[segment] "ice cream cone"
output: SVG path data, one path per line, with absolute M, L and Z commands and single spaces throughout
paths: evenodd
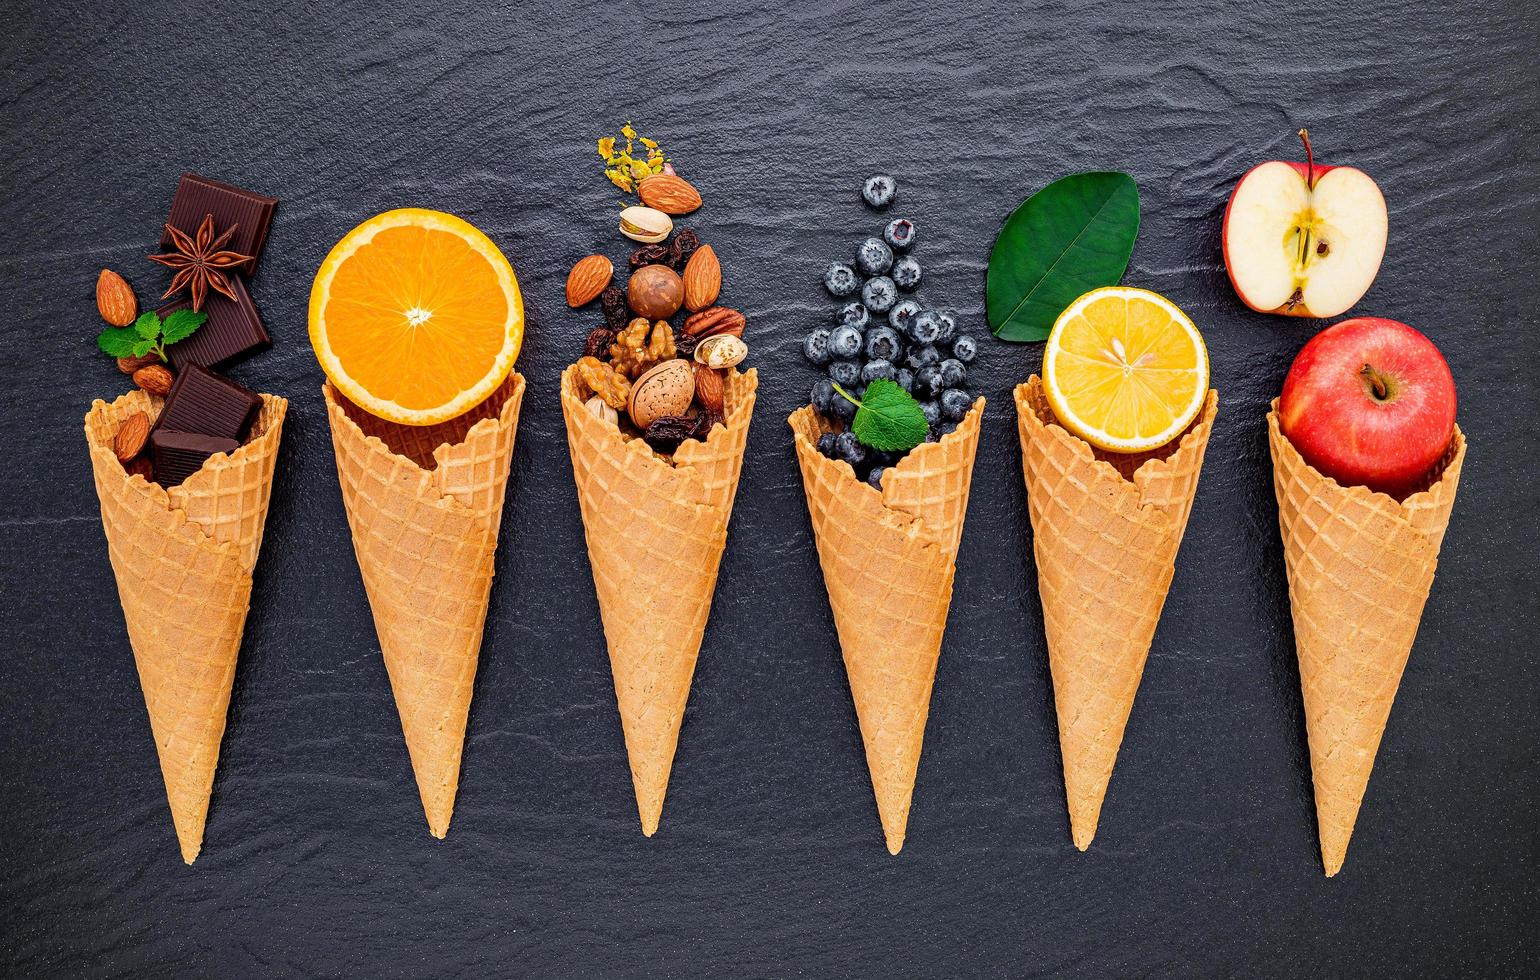
M 113 453 L 113 440 L 124 420 L 139 411 L 157 417 L 163 401 L 136 390 L 109 403 L 95 400 L 84 421 L 106 538 L 183 859 L 190 865 L 201 849 L 210 796 L 227 715 L 237 657 L 252 588 L 252 573 L 259 553 L 287 401 L 267 394 L 248 442 L 233 453 L 216 455 L 184 483 L 168 490 L 126 472 Z
M 494 569 L 494 559 L 524 385 L 523 378 L 513 373 L 488 399 L 464 415 L 434 426 L 408 426 L 377 419 L 350 403 L 328 383 L 324 387 L 339 478 L 355 550 L 431 834 L 440 839 L 447 834 L 457 791 L 465 732 Z
M 1217 392 L 1210 390 L 1195 422 L 1177 439 L 1152 453 L 1118 454 L 1099 451 L 1057 423 L 1037 376 L 1014 389 L 1034 549 L 1055 700 L 1067 802 L 1074 845 L 1083 852 L 1091 843 L 1133 702 L 1172 577 L 1217 407 Z
M 818 438 L 832 427 L 809 406 L 790 415 L 814 535 L 864 743 L 871 780 L 888 849 L 896 855 L 904 843 L 933 684 L 952 593 L 956 557 L 965 517 L 984 399 L 979 398 L 956 430 L 935 443 L 922 444 L 885 472 L 882 492 L 857 479 L 849 464 L 827 458 L 817 451 Z
M 650 837 L 657 829 L 696 661 L 709 613 L 757 391 L 757 371 L 731 372 L 725 394 L 725 424 L 714 427 L 706 441 L 686 440 L 669 461 L 658 456 L 640 439 L 626 438 L 616 426 L 586 410 L 573 368 L 563 372 L 561 394 L 574 475 L 643 833 Z
M 1276 399 L 1267 420 L 1310 752 L 1322 862 L 1328 878 L 1340 871 L 1397 689 L 1417 631 L 1456 494 L 1467 444 L 1457 426 L 1448 453 L 1424 490 L 1399 501 L 1361 486 L 1345 487 L 1309 466 L 1280 430 Z

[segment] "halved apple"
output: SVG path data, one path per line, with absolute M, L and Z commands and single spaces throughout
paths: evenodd
M 1387 239 L 1388 217 L 1383 195 L 1373 179 L 1355 167 L 1315 165 L 1307 131 L 1300 130 L 1308 159 L 1305 163 L 1270 161 L 1256 166 L 1241 178 L 1230 198 L 1225 215 L 1222 235 L 1225 264 L 1236 292 L 1249 307 L 1260 312 L 1323 318 L 1341 314 L 1358 302 L 1373 282 L 1382 260 Z

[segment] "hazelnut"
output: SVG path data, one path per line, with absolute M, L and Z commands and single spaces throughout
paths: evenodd
M 695 375 L 688 361 L 676 358 L 658 364 L 645 373 L 633 383 L 628 404 L 628 413 L 636 426 L 644 430 L 656 419 L 666 416 L 682 416 L 688 411 L 695 395 Z
M 683 300 L 683 282 L 678 273 L 666 265 L 650 264 L 637 269 L 630 277 L 627 287 L 628 302 L 634 312 L 652 320 L 664 320 L 675 314 L 681 307 Z

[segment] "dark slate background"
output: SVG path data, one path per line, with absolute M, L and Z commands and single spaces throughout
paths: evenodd
M 1519 974 L 1540 968 L 1537 904 L 1536 361 L 1540 13 L 1530 3 L 1176 4 L 822 5 L 360 2 L 333 9 L 298 0 L 234 9 L 191 3 L 11 2 L 0 53 L 4 218 L 0 223 L 0 303 L 9 323 L 0 409 L 9 465 L 0 468 L 0 973 L 13 975 L 640 976 L 746 975 Z M 1143 230 L 1125 281 L 1170 295 L 1205 330 L 1222 404 L 1191 525 L 1092 850 L 1070 846 L 1010 389 L 1039 366 L 1040 345 L 985 344 L 977 382 L 990 399 L 907 845 L 896 859 L 884 849 L 784 419 L 812 383 L 800 338 L 832 308 L 818 284 L 823 267 L 881 224 L 855 197 L 865 174 L 891 169 L 920 231 L 927 297 L 982 333 L 984 260 L 1002 218 L 1029 193 L 1068 171 L 1125 168 L 1142 192 Z M 1234 297 L 1219 259 L 1221 209 L 1237 176 L 1262 159 L 1296 159 L 1298 126 L 1310 126 L 1323 161 L 1360 165 L 1380 181 L 1391 210 L 1391 240 L 1379 278 L 1358 309 L 1410 321 L 1442 345 L 1458 383 L 1471 451 L 1436 582 L 1342 876 L 1322 877 L 1262 413 L 1298 348 L 1322 323 L 1251 314 Z M 520 368 L 529 378 L 455 821 L 445 843 L 428 837 L 348 536 L 305 322 L 309 282 L 330 245 L 362 218 L 405 204 L 452 210 L 488 231 L 520 273 L 530 324 Z M 101 531 L 80 425 L 91 398 L 123 392 L 126 381 L 93 349 L 96 270 L 122 269 L 147 300 L 164 287 L 164 271 L 145 262 L 183 168 L 247 185 L 282 199 L 254 292 L 278 346 L 234 374 L 293 400 L 202 858 L 181 865 Z M 568 263 L 597 248 L 623 255 L 592 140 L 630 117 L 661 139 L 709 202 L 690 222 L 722 255 L 728 301 L 746 310 L 763 383 L 727 552 L 659 835 L 640 836 L 560 419 L 557 378 L 592 321 L 561 302 Z

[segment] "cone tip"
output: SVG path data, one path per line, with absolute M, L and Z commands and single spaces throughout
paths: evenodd
M 644 837 L 651 838 L 657 831 L 660 820 L 660 812 L 656 810 L 649 812 L 643 812 L 641 815 L 641 827 Z
M 902 849 L 905 842 L 905 836 L 903 833 L 886 835 L 886 845 L 890 855 L 898 855 Z

